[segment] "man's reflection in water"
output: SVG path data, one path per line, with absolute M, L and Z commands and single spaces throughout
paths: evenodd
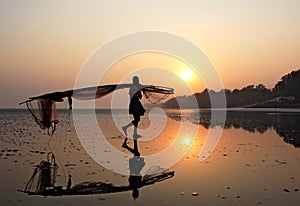
M 135 200 L 136 199 L 139 197 L 139 192 L 138 188 L 141 187 L 142 180 L 141 171 L 145 165 L 144 158 L 143 158 L 139 156 L 133 156 L 133 157 L 129 159 L 130 176 L 129 177 L 129 185 L 132 189 L 132 196 Z
M 174 175 L 174 171 L 172 171 L 164 170 L 157 166 L 158 169 L 155 174 L 147 174 L 142 177 L 141 172 L 145 165 L 144 157 L 140 157 L 140 152 L 139 154 L 137 141 L 138 140 L 134 139 L 134 148 L 129 147 L 125 141 L 122 146 L 122 147 L 126 149 L 133 154 L 133 157 L 129 159 L 129 163 L 130 175 L 128 181 L 129 179 L 129 184 L 128 186 L 131 191 L 132 189 L 132 197 L 135 199 L 139 198 L 139 191 L 138 189 L 144 186 L 153 184 L 157 182 L 160 182 L 173 177 Z
M 132 190 L 132 197 L 135 199 L 139 198 L 139 192 L 138 187 L 139 189 L 142 185 L 142 177 L 141 172 L 145 164 L 144 158 L 140 157 L 140 152 L 139 154 L 137 141 L 138 140 L 134 139 L 134 148 L 130 148 L 127 144 L 127 142 L 123 142 L 125 143 L 121 146 L 131 152 L 134 156 L 133 157 L 129 159 L 129 163 L 130 175 L 128 181 L 129 179 L 129 186 Z

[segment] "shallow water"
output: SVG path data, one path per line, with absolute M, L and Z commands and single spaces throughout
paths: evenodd
M 145 158 L 146 165 L 142 171 L 143 176 L 156 166 L 165 168 L 165 158 L 174 159 L 173 164 L 168 170 L 175 171 L 175 177 L 140 188 L 140 197 L 134 201 L 131 196 L 131 191 L 116 193 L 79 196 L 65 196 L 57 197 L 29 196 L 17 190 L 23 190 L 33 171 L 35 165 L 46 158 L 48 151 L 55 154 L 59 168 L 57 184 L 66 186 L 68 173 L 72 175 L 73 184 L 89 180 L 106 182 L 115 185 L 128 185 L 128 169 L 121 174 L 113 172 L 110 168 L 115 171 L 120 167 L 128 168 L 128 160 L 131 154 L 121 147 L 124 137 L 119 126 L 125 124 L 130 120 L 126 110 L 122 110 L 111 112 L 107 110 L 97 110 L 96 115 L 97 122 L 103 134 L 101 135 L 89 128 L 90 111 L 84 110 L 79 111 L 73 115 L 78 117 L 79 125 L 75 130 L 71 115 L 65 110 L 58 111 L 60 122 L 54 135 L 50 137 L 35 124 L 28 110 L 0 110 L 0 164 L 1 186 L 0 205 L 133 205 L 281 205 L 299 205 L 300 201 L 300 115 L 299 110 L 241 110 L 228 111 L 226 121 L 223 126 L 218 113 L 213 120 L 208 110 L 199 111 L 193 110 L 169 110 L 164 113 L 160 111 L 152 111 L 143 116 L 140 125 L 140 132 L 143 136 L 138 140 L 140 155 Z M 215 148 L 204 161 L 200 161 L 200 152 L 204 147 L 208 130 L 212 131 L 224 129 L 221 137 Z M 105 161 L 96 162 L 87 152 L 84 148 L 94 149 L 91 155 L 105 157 Z M 98 145 L 108 142 L 111 146 L 100 150 L 96 149 Z M 112 158 L 115 152 L 122 154 L 122 158 L 116 160 Z M 91 134 L 92 140 L 80 142 L 84 133 L 84 138 Z M 161 162 L 151 161 L 150 156 L 161 158 Z M 164 157 L 160 156 L 167 148 L 171 148 Z M 128 145 L 132 146 L 133 142 L 130 138 Z M 117 169 L 115 161 L 119 164 Z M 129 128 L 128 133 L 133 133 Z

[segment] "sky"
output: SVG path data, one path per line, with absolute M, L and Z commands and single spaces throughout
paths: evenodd
M 19 108 L 18 103 L 32 96 L 48 92 L 73 88 L 81 68 L 95 50 L 113 39 L 126 34 L 142 31 L 159 31 L 166 32 L 180 36 L 192 42 L 204 52 L 213 64 L 221 79 L 225 88 L 233 89 L 260 83 L 271 89 L 283 75 L 300 68 L 300 0 L 188 0 L 184 1 L 174 0 L 159 1 L 155 0 L 148 1 L 144 0 L 112 0 L 108 1 L 94 0 L 26 0 L 0 0 L 0 93 L 1 97 L 0 108 Z M 131 71 L 124 69 L 124 65 L 136 69 L 147 68 L 147 76 L 140 77 L 143 81 L 167 85 L 176 87 L 176 94 L 181 95 L 191 92 L 201 91 L 204 87 L 203 83 L 195 77 L 184 79 L 178 65 L 187 68 L 174 58 L 146 53 L 123 59 L 113 65 L 111 77 L 106 76 L 102 83 L 116 83 L 116 75 L 126 71 L 128 75 L 134 75 Z M 164 73 L 165 71 L 176 73 L 179 78 L 173 84 L 170 79 L 174 78 Z M 162 74 L 152 72 L 156 68 L 163 68 Z M 180 79 L 186 84 L 181 87 Z M 125 80 L 130 80 L 129 76 L 125 76 Z

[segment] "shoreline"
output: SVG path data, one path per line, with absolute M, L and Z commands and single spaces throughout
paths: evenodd
M 223 110 L 230 111 L 276 111 L 281 112 L 279 111 L 286 112 L 292 112 L 292 111 L 296 112 L 300 112 L 300 107 L 229 107 L 225 108 L 214 108 L 213 110 L 216 111 L 225 111 Z M 210 108 L 168 108 L 162 107 L 162 109 L 171 110 L 199 110 L 208 111 L 213 109 Z M 0 108 L 0 111 L 10 111 L 8 110 L 15 111 L 26 111 L 29 109 L 25 108 Z M 94 110 L 93 108 L 80 108 L 76 109 L 73 109 L 73 111 L 79 110 L 77 111 L 82 111 L 86 110 L 87 111 Z M 108 111 L 112 109 L 108 108 L 96 108 L 95 110 L 98 111 Z M 128 111 L 128 108 L 116 108 L 111 110 L 118 111 Z M 66 108 L 59 108 L 56 110 L 61 111 L 69 110 Z M 151 108 L 147 109 L 149 111 L 154 108 Z

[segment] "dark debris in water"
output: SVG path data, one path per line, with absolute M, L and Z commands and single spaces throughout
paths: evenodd
M 117 136 L 113 136 L 109 138 L 113 139 L 120 139 L 125 138 L 123 136 L 119 135 Z
M 279 163 L 279 165 L 286 165 L 288 163 L 284 161 L 275 160 L 275 162 Z
M 65 166 L 76 166 L 76 164 L 68 163 L 68 164 L 63 165 Z
M 47 152 L 44 151 L 32 150 L 28 151 L 31 153 L 40 154 L 45 154 Z
M 283 191 L 289 193 L 291 192 L 291 190 L 287 188 L 284 188 Z M 296 188 L 292 191 L 297 192 L 299 191 L 299 188 Z

